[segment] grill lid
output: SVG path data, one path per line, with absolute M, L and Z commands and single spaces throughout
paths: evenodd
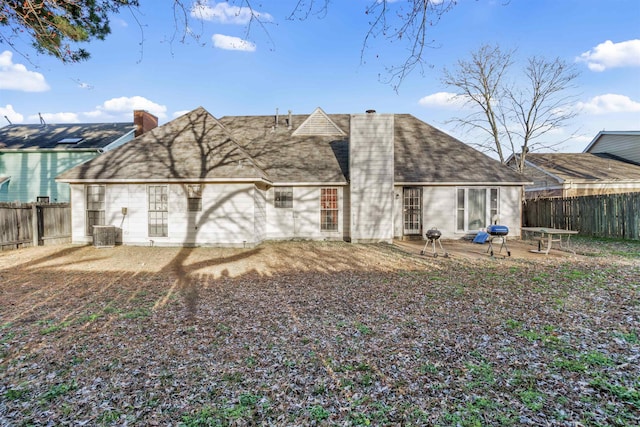
M 437 229 L 435 227 L 426 231 L 426 237 L 429 239 L 437 239 L 441 237 L 441 232 Z
M 509 230 L 507 226 L 503 225 L 500 225 L 494 224 L 487 227 L 487 231 L 490 235 L 497 236 L 503 236 L 508 234 Z

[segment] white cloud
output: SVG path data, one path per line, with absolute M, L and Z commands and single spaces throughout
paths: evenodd
M 11 104 L 8 104 L 4 107 L 0 106 L 0 116 L 8 118 L 10 122 L 14 124 L 19 123 L 20 123 L 24 120 L 24 116 L 21 114 L 16 112 Z M 5 124 L 9 124 L 8 122 Z
M 134 96 L 132 97 L 122 97 L 109 99 L 91 111 L 75 113 L 70 112 L 48 113 L 42 113 L 42 117 L 46 122 L 51 124 L 60 123 L 91 123 L 102 122 L 106 123 L 113 122 L 129 122 L 133 121 L 133 110 L 145 110 L 158 117 L 160 121 L 167 118 L 167 110 L 166 106 L 160 105 L 140 96 Z M 38 115 L 32 115 L 28 117 L 28 122 L 34 123 L 38 123 L 40 119 Z
M 42 113 L 41 115 L 45 122 L 49 124 L 74 123 L 81 123 L 78 113 L 62 112 L 60 113 Z M 40 122 L 40 115 L 31 115 L 27 117 L 29 122 L 38 123 Z
M 640 39 L 635 39 L 616 43 L 608 40 L 598 45 L 593 49 L 583 53 L 575 60 L 579 62 L 586 62 L 589 69 L 593 71 L 600 72 L 608 68 L 623 67 L 640 67 Z
M 640 112 L 640 102 L 634 101 L 627 96 L 616 94 L 606 94 L 602 95 L 596 96 L 585 102 L 580 102 L 576 105 L 583 113 L 595 115 L 613 113 L 627 113 Z
M 240 7 L 231 5 L 227 2 L 211 3 L 207 0 L 202 0 L 195 3 L 191 10 L 191 16 L 195 18 L 219 23 L 244 25 L 250 22 L 253 17 L 262 21 L 272 21 L 273 19 L 271 15 L 267 13 L 258 12 L 248 7 Z
M 21 91 L 28 92 L 42 92 L 51 89 L 46 82 L 44 77 L 41 73 L 30 71 L 22 64 L 17 64 L 13 63 L 13 53 L 9 51 L 5 51 L 0 54 L 0 89 Z
M 214 47 L 226 50 L 236 50 L 243 51 L 252 52 L 256 50 L 256 46 L 255 44 L 237 37 L 230 36 L 219 34 L 214 34 L 212 38 L 214 45 Z
M 158 117 L 159 119 L 163 119 L 167 117 L 167 107 L 156 103 L 140 96 L 134 96 L 132 97 L 125 97 L 113 98 L 104 102 L 101 106 L 96 107 L 96 111 L 84 113 L 88 116 L 115 115 L 127 114 L 130 118 L 129 120 L 133 120 L 133 110 L 145 110 Z
M 433 94 L 425 96 L 419 100 L 419 104 L 423 106 L 430 107 L 450 108 L 454 108 L 458 109 L 464 106 L 467 100 L 464 96 L 458 95 L 454 93 L 446 92 L 438 92 Z

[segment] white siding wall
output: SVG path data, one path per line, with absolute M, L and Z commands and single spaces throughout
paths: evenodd
M 394 238 L 402 238 L 403 234 L 403 186 L 398 186 L 394 188 L 394 213 L 393 218 L 394 234 Z
M 464 237 L 467 233 L 456 231 L 457 217 L 457 187 L 437 186 L 433 187 L 423 187 L 423 231 L 434 227 L 441 231 L 443 239 L 458 239 Z M 500 225 L 506 225 L 509 229 L 509 237 L 519 237 L 521 233 L 521 187 L 499 187 L 499 203 Z M 401 215 L 403 205 L 400 203 L 396 205 L 396 216 L 401 218 L 396 223 L 396 237 L 400 237 L 402 233 L 402 222 Z M 397 187 L 396 192 L 402 192 L 401 187 Z
M 81 244 L 91 242 L 93 238 L 85 236 L 85 211 L 86 199 L 84 190 L 86 186 L 74 184 L 76 185 L 70 185 L 70 203 L 72 212 L 71 213 L 71 222 L 72 244 Z
M 454 239 L 463 237 L 464 233 L 456 234 L 456 195 L 457 187 L 438 187 L 423 187 L 423 198 L 422 203 L 423 215 L 423 233 L 430 228 L 434 227 L 440 230 L 444 239 Z
M 356 242 L 392 242 L 394 231 L 393 223 L 394 189 L 394 115 L 375 114 L 351 115 L 350 144 L 350 176 L 351 186 L 350 190 L 351 222 L 350 227 L 351 241 Z
M 500 213 L 500 225 L 506 225 L 509 229 L 509 238 L 517 237 L 521 237 L 522 217 L 522 187 L 500 187 L 500 205 L 499 209 Z
M 202 204 L 202 212 L 187 212 L 186 188 L 179 184 L 168 185 L 168 237 L 148 237 L 148 197 L 146 184 L 106 184 L 105 199 L 105 224 L 121 228 L 123 244 L 138 245 L 199 246 L 251 246 L 262 242 L 261 235 L 256 235 L 255 212 L 256 190 L 254 184 L 207 184 L 203 185 Z M 85 235 L 85 206 L 84 185 L 72 185 L 72 243 L 86 243 L 92 241 L 91 237 Z M 127 215 L 122 214 L 122 207 L 127 207 Z
M 266 237 L 267 226 L 266 207 L 266 198 L 267 190 L 263 188 L 256 187 L 254 193 L 254 198 L 255 220 L 254 229 L 255 241 L 256 243 L 264 241 Z
M 344 214 L 345 204 L 344 189 L 340 187 L 326 187 L 338 189 L 338 196 L 339 222 L 337 231 L 321 231 L 320 220 L 320 190 L 325 187 L 293 187 L 293 208 L 274 208 L 274 187 L 270 188 L 267 192 L 266 214 L 267 218 L 267 230 L 266 239 L 271 240 L 303 239 L 318 240 L 344 240 Z

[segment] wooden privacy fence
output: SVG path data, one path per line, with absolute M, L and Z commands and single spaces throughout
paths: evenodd
M 532 200 L 526 201 L 523 208 L 523 226 L 557 228 L 575 230 L 586 236 L 616 238 L 635 240 L 640 240 L 640 193 L 624 193 L 620 194 L 597 195 L 563 198 L 555 198 Z
M 14 249 L 31 246 L 57 244 L 70 242 L 71 232 L 71 212 L 69 203 L 44 204 L 30 203 L 25 204 L 15 203 L 0 203 L 0 250 Z

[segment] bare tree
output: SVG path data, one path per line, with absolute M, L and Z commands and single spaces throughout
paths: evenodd
M 466 117 L 454 119 L 459 125 L 479 131 L 487 136 L 487 140 L 477 144 L 486 151 L 496 152 L 500 161 L 504 163 L 505 159 L 504 151 L 500 141 L 501 135 L 501 115 L 499 110 L 500 102 L 504 97 L 504 76 L 512 64 L 514 51 L 503 52 L 499 46 L 482 45 L 478 51 L 472 52 L 470 60 L 459 60 L 455 71 L 444 70 L 443 84 L 457 88 L 458 93 L 474 111 Z
M 64 62 L 76 62 L 89 59 L 90 55 L 85 48 L 76 48 L 78 44 L 104 38 L 112 31 L 109 25 L 112 16 L 125 10 L 129 11 L 141 30 L 141 47 L 144 41 L 144 29 L 147 25 L 138 13 L 141 0 L 8 0 L 0 2 L 0 43 L 6 43 L 19 52 L 21 42 L 28 41 L 38 52 L 52 55 Z M 367 32 L 363 36 L 363 44 L 360 54 L 361 63 L 374 38 L 380 38 L 389 43 L 395 43 L 406 51 L 406 57 L 395 65 L 388 66 L 388 82 L 397 88 L 406 76 L 417 67 L 422 68 L 426 63 L 426 48 L 435 47 L 435 41 L 428 39 L 429 28 L 437 24 L 444 14 L 456 6 L 457 0 L 410 0 L 399 2 L 388 0 L 369 0 L 363 7 L 363 14 L 353 19 L 366 19 L 369 25 Z M 170 5 L 165 5 L 168 13 L 173 13 L 174 27 L 169 39 L 187 43 L 190 38 L 200 43 L 200 35 L 193 29 L 199 27 L 193 20 L 198 20 L 197 11 L 209 6 L 209 0 L 173 0 Z M 291 12 L 286 18 L 292 20 L 305 20 L 315 16 L 321 19 L 330 12 L 331 0 L 290 0 Z M 247 14 L 249 18 L 246 27 L 247 36 L 255 26 L 269 36 L 269 22 L 257 8 L 265 8 L 267 3 L 255 4 L 254 0 L 227 0 L 230 4 L 236 6 L 239 14 Z
M 524 72 L 528 85 L 521 88 L 512 88 L 506 92 L 507 98 L 504 126 L 505 132 L 511 148 L 511 152 L 515 155 L 520 141 L 520 149 L 521 155 L 517 157 L 517 170 L 521 172 L 524 170 L 526 153 L 537 145 L 546 146 L 542 143 L 538 144 L 539 138 L 550 132 L 564 127 L 577 113 L 571 106 L 575 100 L 575 96 L 570 93 L 570 89 L 575 87 L 574 80 L 578 77 L 578 73 L 573 66 L 558 58 L 551 61 L 538 57 L 530 57 Z M 512 130 L 506 120 L 516 121 L 518 125 Z
M 485 134 L 488 138 L 475 144 L 484 150 L 495 153 L 503 164 L 511 154 L 516 158 L 516 169 L 521 172 L 524 170 L 525 158 L 528 152 L 540 147 L 549 147 L 556 144 L 538 142 L 539 138 L 566 125 L 577 113 L 569 107 L 576 98 L 571 92 L 578 73 L 572 65 L 558 58 L 551 60 L 538 57 L 529 58 L 524 68 L 522 81 L 509 79 L 509 74 L 515 62 L 515 50 L 504 51 L 498 46 L 484 45 L 471 54 L 471 59 L 458 61 L 456 69 L 452 71 L 445 69 L 442 81 L 448 86 L 454 87 L 472 111 L 469 115 L 451 120 L 462 127 Z

